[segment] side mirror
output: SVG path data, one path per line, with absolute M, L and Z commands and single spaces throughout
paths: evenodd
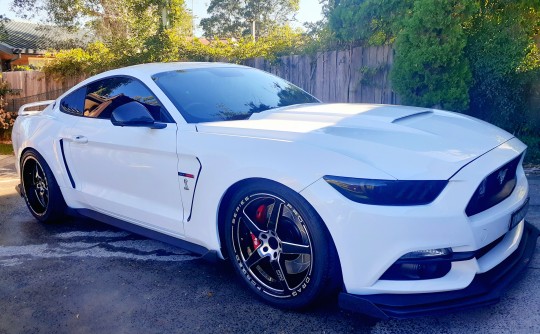
M 166 123 L 156 122 L 146 107 L 140 103 L 136 101 L 132 101 L 122 105 L 113 110 L 111 117 L 111 121 L 113 125 L 117 126 L 140 127 L 146 127 L 154 129 L 161 129 L 166 127 L 168 125 Z

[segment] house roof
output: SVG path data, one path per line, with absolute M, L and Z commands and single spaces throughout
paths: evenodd
M 44 54 L 46 49 L 59 49 L 80 46 L 88 43 L 91 39 L 88 32 L 80 31 L 72 32 L 64 28 L 54 26 L 15 21 L 11 20 L 4 23 L 5 33 L 0 38 L 0 51 L 14 54 L 18 53 L 29 54 Z

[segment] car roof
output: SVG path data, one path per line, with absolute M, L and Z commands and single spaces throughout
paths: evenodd
M 170 71 L 203 68 L 222 68 L 226 67 L 245 68 L 252 68 L 246 66 L 228 63 L 212 62 L 170 62 L 166 63 L 150 63 L 134 65 L 111 70 L 94 75 L 82 81 L 67 91 L 58 98 L 61 99 L 80 87 L 100 79 L 113 76 L 131 76 L 140 79 L 144 81 L 153 75 L 159 73 Z
M 225 63 L 196 62 L 170 62 L 168 63 L 151 63 L 135 65 L 116 69 L 104 72 L 98 75 L 100 77 L 104 77 L 114 75 L 130 75 L 138 77 L 146 76 L 147 77 L 157 73 L 177 70 L 181 70 L 202 68 L 245 67 L 240 65 Z

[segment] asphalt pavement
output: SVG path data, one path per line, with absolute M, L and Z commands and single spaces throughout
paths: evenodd
M 440 316 L 403 320 L 379 321 L 356 314 L 340 310 L 333 301 L 304 312 L 293 312 L 276 309 L 261 302 L 242 286 L 227 263 L 209 263 L 184 250 L 126 232 L 92 220 L 70 219 L 62 224 L 44 225 L 35 221 L 14 188 L 19 181 L 14 169 L 12 156 L 0 156 L 0 333 L 271 333 L 348 333 L 352 332 L 395 333 L 540 333 L 540 246 L 536 247 L 535 256 L 528 269 L 505 294 L 500 303 L 492 306 Z M 529 176 L 531 201 L 527 220 L 540 228 L 540 175 L 532 172 Z

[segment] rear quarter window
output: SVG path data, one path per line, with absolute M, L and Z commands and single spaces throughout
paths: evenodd
M 69 94 L 62 99 L 60 103 L 60 110 L 65 113 L 79 116 L 83 116 L 85 98 L 86 94 L 86 86 L 80 88 Z

